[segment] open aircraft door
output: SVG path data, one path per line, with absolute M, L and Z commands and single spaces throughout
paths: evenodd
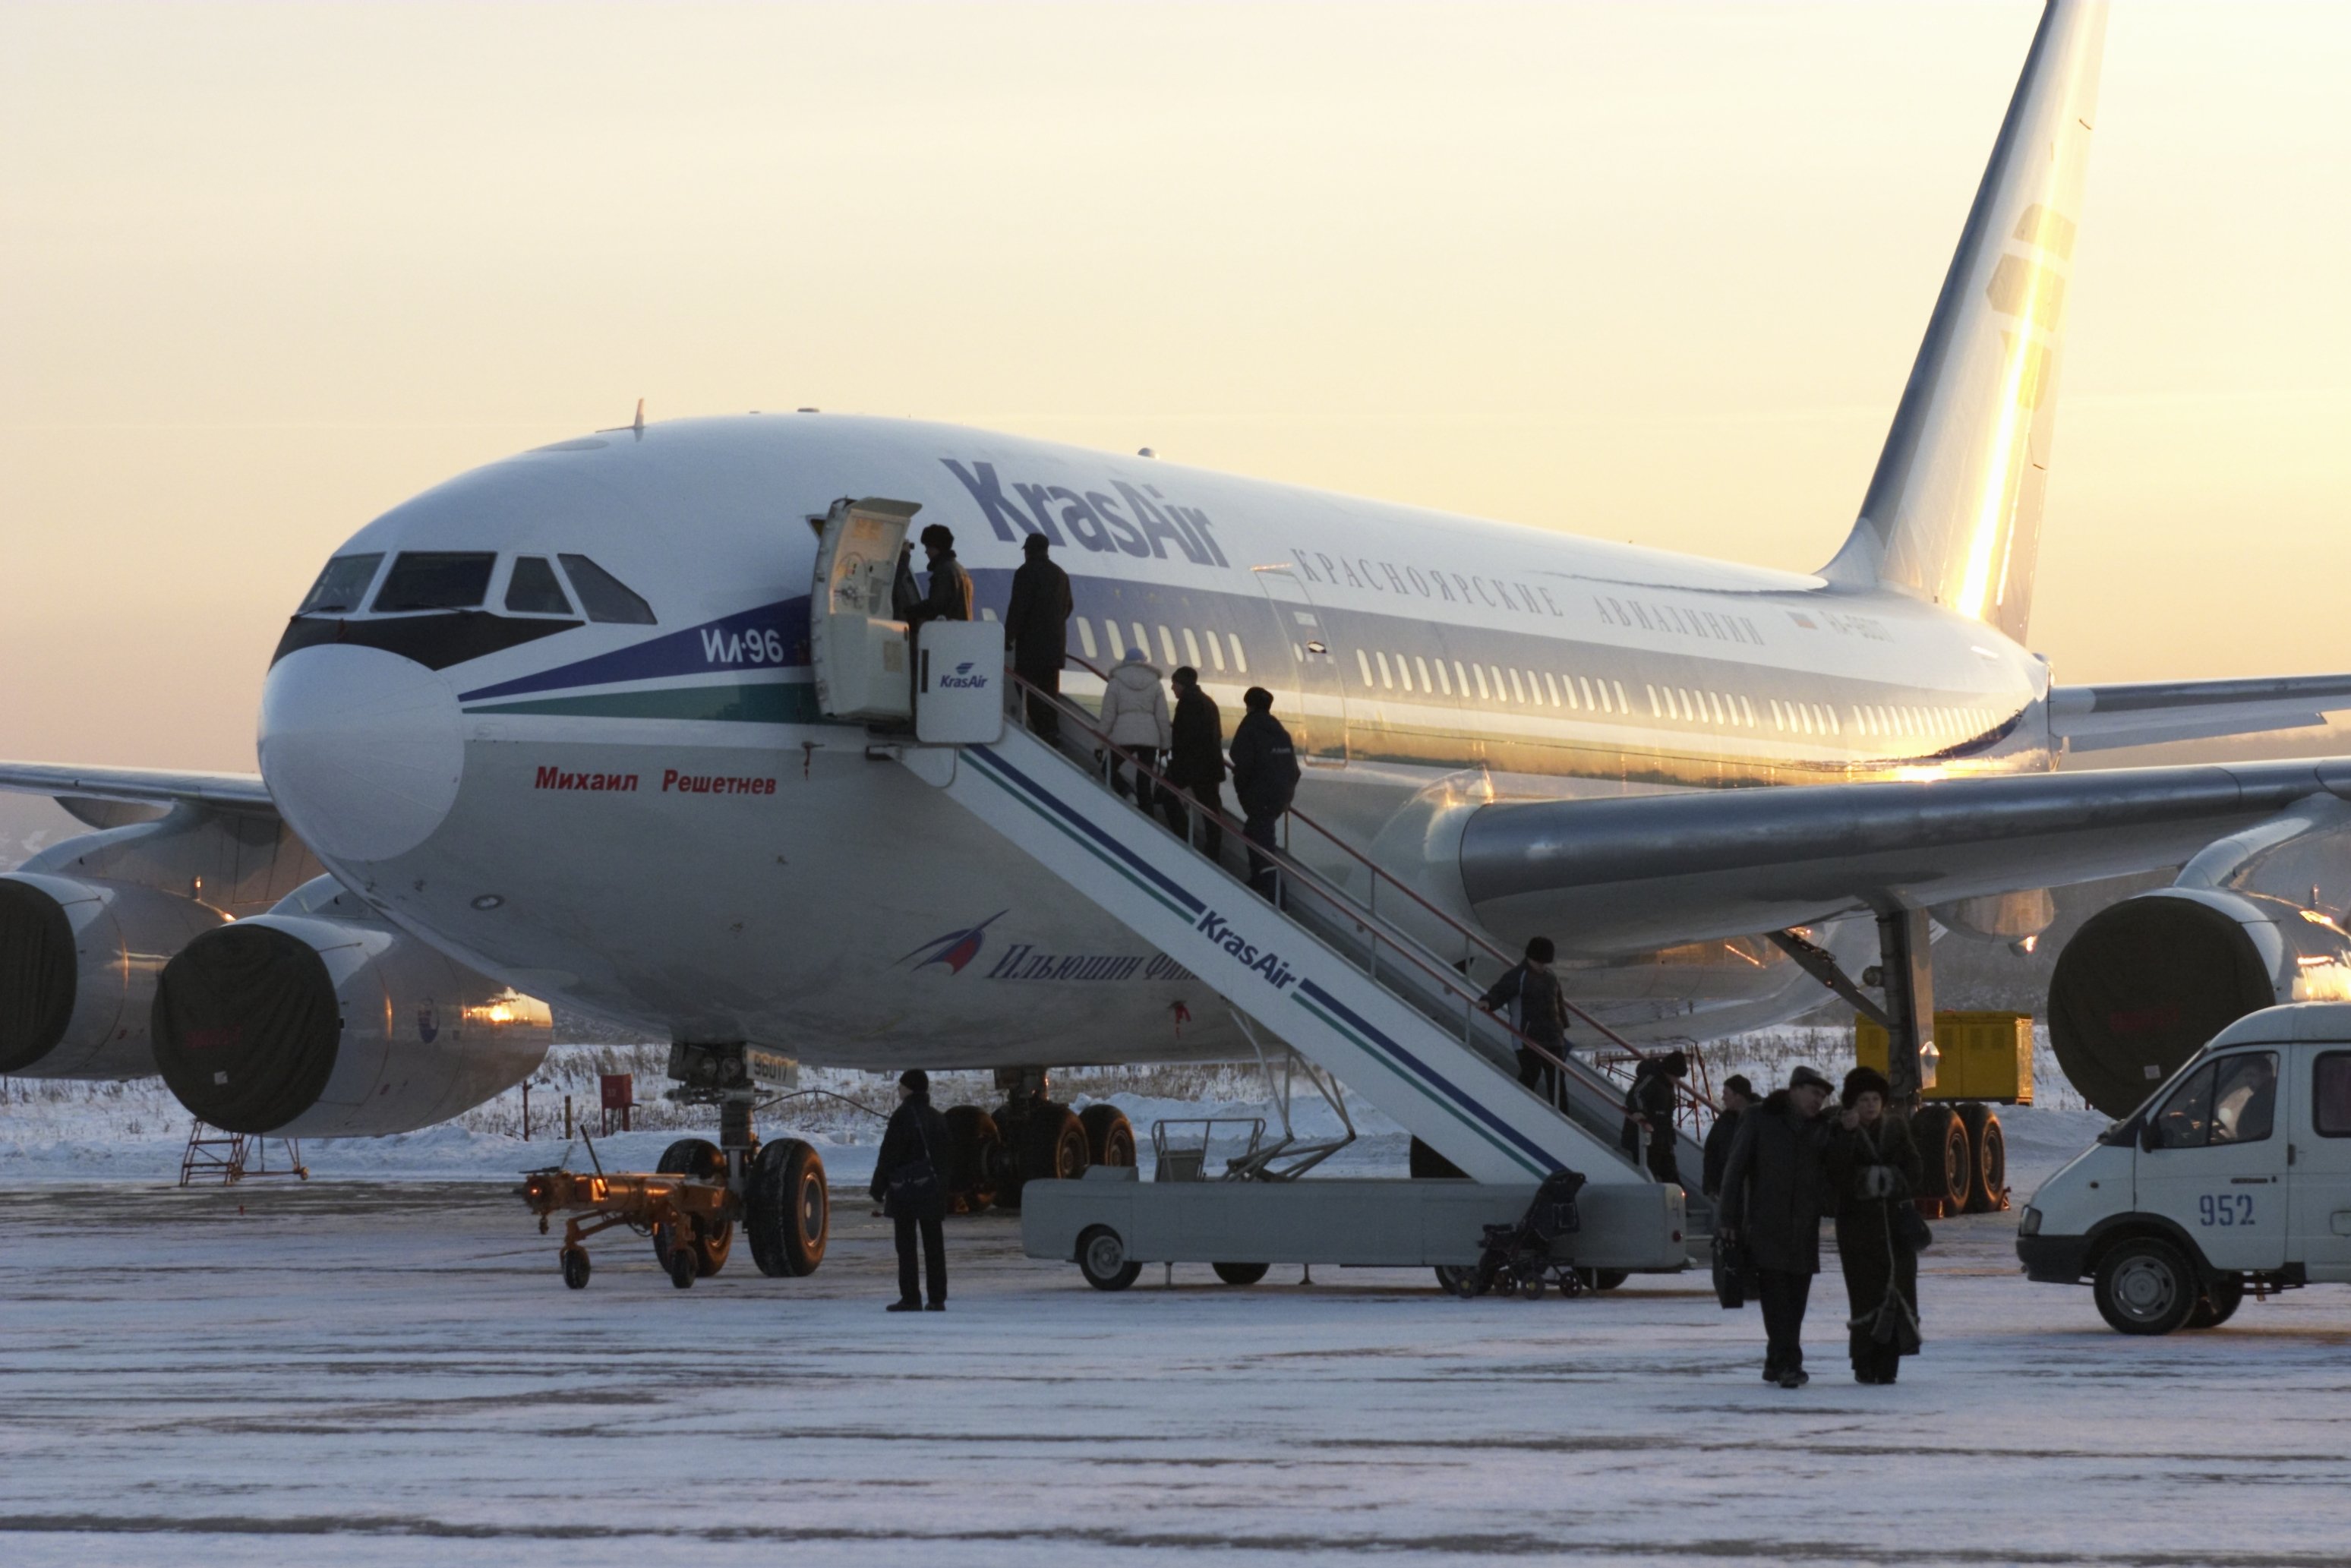
M 1278 715 L 1290 731 L 1301 763 L 1336 768 L 1346 764 L 1347 742 L 1344 698 L 1337 657 L 1330 646 L 1319 610 L 1297 576 L 1286 567 L 1259 567 L 1252 572 L 1274 612 L 1280 649 L 1290 654 L 1301 695 L 1300 710 Z
M 907 623 L 892 618 L 892 586 L 903 544 L 919 503 L 871 497 L 835 502 L 821 523 L 810 604 L 810 649 L 819 708 L 826 716 L 851 718 L 909 718 L 914 711 Z

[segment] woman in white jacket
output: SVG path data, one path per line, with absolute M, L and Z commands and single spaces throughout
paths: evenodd
M 1170 714 L 1160 675 L 1140 647 L 1130 650 L 1107 678 L 1101 711 L 1102 728 L 1115 747 L 1140 763 L 1155 764 L 1158 755 L 1173 745 Z M 1113 764 L 1113 785 L 1122 797 L 1131 793 L 1123 772 Z M 1138 774 L 1137 799 L 1148 808 L 1153 802 Z

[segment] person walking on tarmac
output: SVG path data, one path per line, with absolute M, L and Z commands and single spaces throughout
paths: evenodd
M 1885 1385 L 1896 1383 L 1901 1357 L 1917 1350 L 1917 1258 L 1897 1220 L 1901 1207 L 1911 1203 L 1924 1178 L 1921 1157 L 1906 1123 L 1885 1113 L 1892 1093 L 1885 1074 L 1865 1065 L 1846 1074 L 1840 1097 L 1842 1109 L 1825 1151 L 1825 1168 L 1836 1200 L 1834 1230 L 1851 1313 L 1849 1320 L 1849 1350 L 1856 1383 Z
M 1200 846 L 1213 861 L 1220 856 L 1223 829 L 1217 819 L 1225 808 L 1220 793 L 1226 774 L 1220 714 L 1217 705 L 1200 687 L 1196 670 L 1188 665 L 1176 668 L 1171 679 L 1177 696 L 1171 725 L 1172 741 L 1166 772 L 1169 782 L 1183 793 L 1164 802 L 1169 824 L 1179 837 L 1188 837 L 1189 820 L 1185 799 L 1200 805 L 1204 813 Z
M 1131 649 L 1107 679 L 1100 712 L 1102 728 L 1115 747 L 1143 766 L 1155 766 L 1158 755 L 1172 745 L 1172 728 L 1166 699 L 1158 671 L 1148 663 L 1146 651 L 1140 646 Z M 1150 779 L 1138 769 L 1132 792 L 1114 758 L 1111 761 L 1113 789 L 1122 797 L 1131 794 L 1147 812 L 1155 807 L 1155 789 Z
M 1641 1160 L 1645 1145 L 1646 1167 L 1656 1182 L 1683 1186 L 1678 1170 L 1677 1136 L 1674 1128 L 1677 1099 L 1677 1084 L 1688 1074 L 1687 1053 L 1677 1049 L 1663 1055 L 1641 1059 L 1626 1097 L 1620 1145 L 1629 1155 Z
M 1792 1071 L 1789 1085 L 1742 1116 L 1726 1166 L 1716 1228 L 1726 1243 L 1743 1248 L 1758 1276 L 1761 1305 L 1768 1338 L 1763 1379 L 1792 1390 L 1810 1381 L 1802 1364 L 1802 1329 L 1813 1278 L 1820 1267 L 1819 1230 L 1827 1190 L 1823 1157 L 1831 1129 L 1821 1114 L 1833 1088 L 1828 1080 L 1808 1065 Z
M 1048 694 L 1058 694 L 1067 651 L 1067 625 L 1074 607 L 1068 574 L 1048 559 L 1049 542 L 1041 534 L 1029 534 L 1023 541 L 1024 562 L 1013 574 L 1005 625 L 1016 674 L 1034 688 L 1026 701 L 1029 729 L 1050 742 L 1059 736 L 1058 713 Z
M 1720 1109 L 1703 1145 L 1702 1194 L 1710 1200 L 1719 1197 L 1724 1168 L 1742 1115 L 1759 1103 L 1750 1082 L 1744 1075 L 1733 1074 L 1723 1082 Z
M 946 1271 L 943 1243 L 943 1220 L 947 1210 L 943 1162 L 951 1141 L 945 1117 L 930 1104 L 927 1074 L 917 1068 L 902 1073 L 898 1087 L 900 1103 L 889 1121 L 878 1154 L 870 1192 L 894 1222 L 900 1297 L 887 1312 L 921 1311 L 925 1305 L 919 1287 L 915 1239 L 920 1233 L 931 1312 L 946 1310 Z
M 1550 966 L 1555 959 L 1555 945 L 1549 937 L 1537 936 L 1527 942 L 1522 962 L 1504 974 L 1481 998 L 1479 1005 L 1491 1013 L 1508 1006 L 1513 1009 L 1510 1021 L 1539 1051 L 1523 1042 L 1516 1046 L 1520 1082 L 1556 1106 L 1561 1100 L 1558 1070 L 1552 1058 L 1563 1059 L 1566 1050 L 1566 1010 L 1562 990 Z
M 906 618 L 911 629 L 935 620 L 969 621 L 973 618 L 973 584 L 955 555 L 953 532 L 944 525 L 934 524 L 924 528 L 920 537 L 927 556 L 929 570 L 927 589 L 922 601 Z
M 1301 774 L 1294 744 L 1289 731 L 1272 715 L 1273 694 L 1259 685 L 1244 692 L 1245 715 L 1232 737 L 1229 752 L 1235 793 L 1244 815 L 1244 835 L 1254 847 L 1249 853 L 1250 886 L 1270 900 L 1276 895 L 1274 863 L 1258 850 L 1275 850 L 1275 828 L 1281 815 L 1290 809 Z

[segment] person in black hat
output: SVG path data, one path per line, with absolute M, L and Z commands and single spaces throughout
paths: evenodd
M 1742 1116 L 1760 1101 L 1745 1075 L 1734 1074 L 1723 1081 L 1720 1109 L 1703 1145 L 1702 1194 L 1711 1200 L 1719 1197 L 1721 1189 L 1723 1172 Z
M 1287 728 L 1272 715 L 1273 695 L 1264 687 L 1251 685 L 1243 695 L 1245 716 L 1236 729 L 1228 748 L 1234 790 L 1244 815 L 1244 835 L 1251 844 L 1270 852 L 1276 847 L 1276 828 L 1281 815 L 1289 810 L 1301 777 L 1294 743 Z M 1272 860 L 1253 848 L 1249 856 L 1251 886 L 1267 898 L 1275 896 L 1276 885 Z
M 1716 1220 L 1719 1236 L 1743 1248 L 1756 1271 L 1768 1342 L 1763 1377 L 1791 1390 L 1809 1381 L 1802 1364 L 1802 1329 L 1813 1278 L 1820 1269 L 1819 1230 L 1827 1190 L 1823 1156 L 1832 1131 L 1822 1114 L 1834 1087 L 1821 1072 L 1802 1064 L 1792 1071 L 1788 1086 L 1743 1116 L 1728 1158 Z
M 1825 1154 L 1826 1171 L 1836 1200 L 1835 1237 L 1849 1303 L 1849 1352 L 1856 1381 L 1868 1385 L 1896 1383 L 1901 1355 L 1917 1352 L 1917 1258 L 1897 1222 L 1898 1208 L 1910 1203 L 1924 1181 L 1921 1158 L 1906 1122 L 1886 1113 L 1892 1093 L 1885 1074 L 1862 1065 L 1847 1074 L 1839 1098 L 1843 1108 Z
M 922 602 L 906 617 L 911 629 L 935 620 L 972 621 L 974 597 L 972 582 L 955 555 L 953 533 L 945 525 L 932 524 L 922 530 L 920 538 L 926 553 L 929 570 L 927 587 Z
M 1645 1161 L 1653 1178 L 1665 1185 L 1682 1186 L 1677 1161 L 1677 1141 L 1675 1125 L 1678 1084 L 1689 1072 L 1687 1052 L 1677 1049 L 1658 1056 L 1646 1057 L 1638 1062 L 1626 1099 L 1619 1142 L 1629 1155 Z
M 1058 716 L 1048 694 L 1057 694 L 1067 652 L 1067 625 L 1074 608 L 1068 575 L 1049 559 L 1049 542 L 1042 534 L 1029 534 L 1023 541 L 1024 562 L 1013 574 L 1004 624 L 1016 674 L 1034 689 L 1026 702 L 1029 728 L 1049 742 L 1059 735 Z
M 892 1312 L 919 1311 L 925 1306 L 918 1286 L 916 1239 L 918 1229 L 926 1269 L 929 1311 L 946 1310 L 946 1275 L 942 1224 L 946 1209 L 945 1163 L 951 1140 L 944 1117 L 930 1104 L 927 1073 L 916 1068 L 902 1073 L 898 1087 L 900 1104 L 890 1119 L 879 1151 L 870 1191 L 894 1222 L 901 1298 L 885 1310 Z

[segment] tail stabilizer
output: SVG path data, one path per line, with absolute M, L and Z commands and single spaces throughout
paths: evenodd
M 2026 632 L 2053 425 L 2064 304 L 2081 209 L 2106 18 L 2105 0 L 2049 0 L 1853 531 L 1822 575 L 1843 586 L 1887 588 L 1949 605 L 2021 641 Z

